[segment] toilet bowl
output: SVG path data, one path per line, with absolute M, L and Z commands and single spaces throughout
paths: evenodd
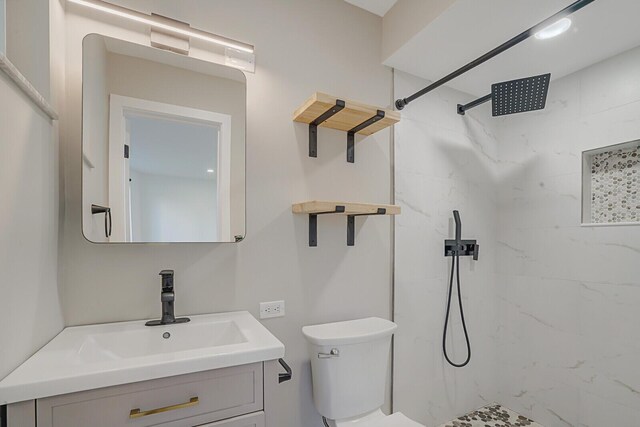
M 327 421 L 329 427 L 424 427 L 400 413 L 387 416 L 380 410 L 385 400 L 386 381 L 390 358 L 391 338 L 398 325 L 385 319 L 372 317 L 364 319 L 309 326 L 304 327 L 302 331 L 307 340 L 312 370 L 314 403 L 319 412 Z

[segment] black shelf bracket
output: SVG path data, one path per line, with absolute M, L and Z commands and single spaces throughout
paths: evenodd
M 355 246 L 355 216 L 365 216 L 386 215 L 386 208 L 378 208 L 376 213 L 371 213 L 359 214 L 347 215 L 347 246 Z
M 385 112 L 382 110 L 377 110 L 377 114 L 355 127 L 348 131 L 347 136 L 347 162 L 354 163 L 355 159 L 355 134 L 360 131 L 379 121 L 385 117 Z
M 309 124 L 309 157 L 317 157 L 317 127 L 321 124 L 340 111 L 345 108 L 345 101 L 337 99 L 336 104 Z
M 317 216 L 327 214 L 345 213 L 345 206 L 341 205 L 337 205 L 333 211 L 320 212 L 316 213 L 309 213 L 309 247 L 317 247 Z

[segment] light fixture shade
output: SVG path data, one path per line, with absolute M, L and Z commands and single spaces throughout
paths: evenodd
M 69 2 L 94 9 L 99 11 L 148 25 L 152 27 L 177 34 L 194 38 L 237 50 L 248 53 L 253 54 L 254 50 L 253 46 L 248 44 L 210 33 L 189 27 L 180 27 L 171 25 L 151 15 L 147 15 L 133 10 L 118 6 L 99 0 L 68 0 Z
M 556 22 L 544 28 L 536 33 L 535 36 L 538 39 L 549 39 L 560 35 L 565 32 L 571 27 L 572 23 L 571 19 L 567 18 L 562 18 Z

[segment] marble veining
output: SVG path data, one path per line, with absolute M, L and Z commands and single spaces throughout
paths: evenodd
M 493 269 L 496 246 L 497 193 L 495 184 L 498 158 L 497 137 L 493 122 L 484 120 L 488 106 L 472 110 L 463 118 L 455 113 L 455 104 L 469 102 L 472 97 L 449 88 L 442 88 L 431 97 L 426 97 L 403 111 L 403 119 L 395 128 L 395 196 L 404 213 L 396 218 L 395 305 L 395 322 L 400 326 L 395 336 L 394 389 L 394 409 L 423 425 L 436 426 L 459 415 L 497 400 L 494 353 L 499 335 L 495 333 L 497 299 L 493 291 L 496 282 Z M 453 236 L 452 212 L 455 208 L 461 212 L 465 237 L 478 240 L 482 246 L 480 262 L 464 259 L 461 265 L 465 314 L 470 325 L 474 352 L 470 364 L 462 371 L 450 367 L 443 358 L 441 346 L 448 276 L 450 265 L 443 253 L 444 240 Z M 452 326 L 448 345 L 455 360 L 465 358 L 464 345 L 457 305 L 453 304 L 451 316 Z M 425 86 L 425 81 L 397 71 L 394 76 L 397 93 L 411 93 Z
M 400 327 L 395 340 L 394 409 L 429 427 L 455 419 L 457 427 L 475 425 L 455 417 L 495 401 L 547 427 L 638 427 L 640 418 L 640 345 L 637 328 L 640 321 L 640 280 L 638 273 L 640 226 L 583 227 L 583 208 L 591 207 L 591 198 L 582 198 L 583 170 L 582 153 L 610 142 L 637 141 L 640 137 L 640 47 L 561 79 L 554 80 L 546 110 L 494 119 L 483 105 L 470 112 L 472 119 L 451 114 L 451 106 L 465 99 L 463 94 L 443 87 L 436 97 L 425 97 L 404 111 L 412 118 L 395 126 L 395 187 L 397 202 L 407 209 L 396 219 L 395 264 L 395 314 Z M 472 363 L 461 370 L 451 369 L 442 359 L 441 340 L 449 265 L 442 255 L 442 239 L 452 236 L 451 209 L 459 209 L 463 219 L 463 235 L 478 240 L 481 246 L 479 262 L 466 261 L 461 265 L 463 298 L 473 349 Z M 394 82 L 399 93 L 410 93 L 423 87 L 425 82 L 397 71 Z M 464 348 L 459 332 L 460 323 L 455 321 L 451 352 L 460 357 Z M 632 152 L 623 170 L 628 171 L 638 167 Z M 592 214 L 585 208 L 584 221 L 589 222 Z

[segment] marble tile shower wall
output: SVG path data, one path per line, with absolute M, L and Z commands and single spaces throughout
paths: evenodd
M 396 219 L 395 280 L 395 314 L 400 328 L 395 340 L 394 408 L 428 425 L 437 425 L 495 400 L 547 427 L 638 427 L 640 418 L 640 347 L 637 328 L 640 320 L 640 226 L 581 227 L 582 151 L 640 138 L 640 49 L 635 49 L 552 83 L 546 111 L 493 119 L 488 106 L 480 106 L 463 119 L 455 113 L 455 104 L 472 98 L 444 87 L 408 107 L 395 131 L 395 174 L 396 202 L 403 207 L 403 215 Z M 444 365 L 440 344 L 446 299 L 448 264 L 442 253 L 442 240 L 453 235 L 450 210 L 461 210 L 464 237 L 479 239 L 482 256 L 477 264 L 465 259 L 461 267 L 465 307 L 474 351 L 471 366 L 461 370 Z M 424 86 L 424 81 L 396 71 L 395 94 L 411 93 Z M 465 356 L 460 332 L 456 329 L 453 346 L 458 360 Z
M 403 120 L 395 128 L 395 177 L 396 203 L 402 206 L 403 214 L 396 219 L 395 256 L 395 320 L 399 326 L 395 339 L 394 368 L 394 409 L 428 426 L 439 425 L 497 399 L 496 375 L 497 337 L 495 258 L 497 225 L 497 142 L 494 131 L 476 118 L 476 112 L 472 112 L 463 120 L 456 113 L 456 104 L 471 101 L 471 96 L 446 88 L 442 88 L 403 111 Z M 481 246 L 479 263 L 464 257 L 460 268 L 465 299 L 465 312 L 473 346 L 473 357 L 469 366 L 459 370 L 448 367 L 442 356 L 441 345 L 450 260 L 444 257 L 443 240 L 453 235 L 452 212 L 455 208 L 460 211 L 463 224 L 463 237 L 478 239 Z M 425 81 L 396 70 L 394 82 L 396 94 L 412 93 L 426 85 Z M 456 320 L 451 325 L 451 339 L 448 344 L 455 361 L 465 360 L 466 352 L 460 322 Z M 456 302 L 452 306 L 452 320 L 459 318 Z
M 499 380 L 500 402 L 546 426 L 570 426 L 593 427 L 607 426 L 632 427 L 640 423 L 640 349 L 637 327 L 640 322 L 640 226 L 581 227 L 581 151 L 640 139 L 640 49 L 635 49 L 552 83 L 547 109 L 542 112 L 500 119 L 498 133 L 500 166 L 498 247 L 496 268 L 498 292 Z

